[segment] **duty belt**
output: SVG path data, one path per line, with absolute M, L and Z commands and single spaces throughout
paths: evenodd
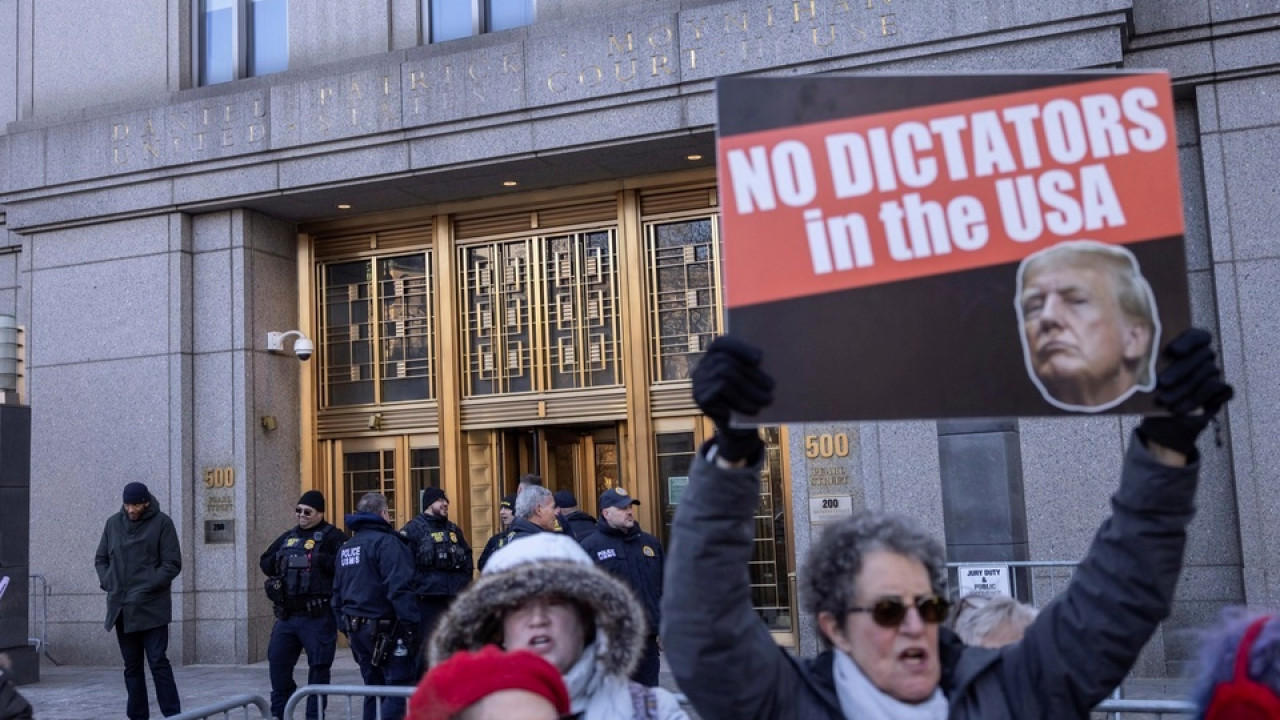
M 345 617 L 351 632 L 355 632 L 366 625 L 374 625 L 383 624 L 388 627 L 395 622 L 393 618 L 373 618 L 360 616 L 346 615 Z

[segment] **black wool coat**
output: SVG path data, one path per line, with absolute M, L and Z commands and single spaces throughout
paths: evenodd
M 107 520 L 95 557 L 95 564 L 102 589 L 107 592 L 107 610 L 104 628 L 110 631 L 119 620 L 125 632 L 137 632 L 167 625 L 172 620 L 171 585 L 182 569 L 181 550 L 178 536 L 171 518 L 158 509 L 155 497 L 150 495 L 149 504 L 137 521 L 131 521 L 123 508 Z

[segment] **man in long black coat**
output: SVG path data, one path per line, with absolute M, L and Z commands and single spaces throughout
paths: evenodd
M 126 712 L 129 720 L 149 720 L 149 707 L 143 660 L 150 666 L 160 709 L 166 717 L 181 713 L 180 701 L 170 663 L 167 658 L 168 626 L 172 618 L 171 585 L 182 567 L 179 539 L 172 520 L 158 509 L 156 500 L 144 483 L 130 482 L 123 488 L 123 508 L 107 520 L 95 558 L 101 588 L 107 592 L 106 630 L 114 628 L 125 665 L 124 674 L 128 696 Z

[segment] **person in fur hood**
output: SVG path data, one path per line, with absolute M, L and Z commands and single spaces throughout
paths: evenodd
M 497 644 L 507 651 L 530 650 L 549 660 L 562 674 L 572 700 L 572 717 L 584 720 L 689 720 L 673 695 L 662 688 L 648 688 L 628 680 L 643 651 L 646 628 L 645 613 L 627 586 L 596 567 L 576 541 L 564 535 L 543 532 L 499 549 L 487 563 L 481 577 L 458 596 L 432 635 L 428 648 L 428 664 L 433 666 L 464 650 L 476 651 L 487 644 Z

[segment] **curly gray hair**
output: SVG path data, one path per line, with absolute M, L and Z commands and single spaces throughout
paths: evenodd
M 531 485 L 520 490 L 515 503 L 514 512 L 515 517 L 528 520 L 536 509 L 548 498 L 553 498 L 552 492 L 545 487 L 538 485 Z
M 1006 595 L 981 595 L 971 594 L 960 599 L 952 619 L 952 627 L 965 644 L 986 647 L 992 647 L 986 643 L 1001 626 L 1017 631 L 1019 637 L 1038 615 L 1038 610 Z
M 823 612 L 829 613 L 836 619 L 838 627 L 843 628 L 849 608 L 855 605 L 856 582 L 862 569 L 864 556 L 869 552 L 888 551 L 918 560 L 923 564 L 930 578 L 932 592 L 945 598 L 946 574 L 944 551 L 940 541 L 925 532 L 911 517 L 865 510 L 828 527 L 809 551 L 803 572 L 803 599 L 806 610 L 816 616 Z M 822 637 L 823 645 L 829 645 L 828 638 Z

